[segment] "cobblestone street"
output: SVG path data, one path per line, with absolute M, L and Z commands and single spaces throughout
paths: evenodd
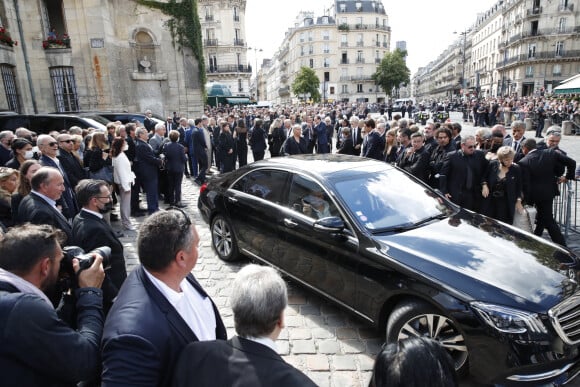
M 286 311 L 286 327 L 276 344 L 284 359 L 304 372 L 319 386 L 346 387 L 367 386 L 369 381 L 375 356 L 380 349 L 383 342 L 383 333 L 377 331 L 363 321 L 355 318 L 307 290 L 289 283 L 289 306 Z M 201 238 L 200 255 L 194 274 L 219 307 L 230 337 L 234 334 L 234 324 L 231 310 L 228 303 L 230 292 L 229 284 L 237 271 L 247 262 L 243 261 L 235 264 L 226 263 L 218 259 L 212 249 L 209 228 L 202 220 L 197 210 L 198 186 L 190 179 L 184 179 L 183 188 L 184 202 L 188 204 L 186 210 L 195 221 Z M 125 247 L 128 270 L 132 270 L 138 263 L 135 244 L 137 232 L 126 232 L 122 240 Z M 564 136 L 561 145 L 577 161 L 580 157 L 580 136 Z M 580 253 L 580 237 L 573 232 L 569 240 L 573 250 Z M 463 134 L 473 134 L 474 128 L 466 125 Z M 133 218 L 134 225 L 138 227 L 143 218 Z M 472 386 L 476 385 L 466 380 L 461 386 Z M 527 137 L 533 137 L 533 133 L 527 132 Z M 120 223 L 113 223 L 113 227 L 119 227 Z M 573 386 L 580 386 L 576 381 Z

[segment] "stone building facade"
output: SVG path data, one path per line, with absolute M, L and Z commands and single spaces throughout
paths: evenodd
M 320 80 L 320 91 L 323 101 L 368 102 L 383 102 L 386 95 L 374 82 L 371 78 L 384 55 L 390 51 L 391 32 L 386 11 L 381 1 L 369 0 L 334 0 L 325 15 L 317 16 L 310 12 L 300 12 L 294 25 L 288 31 L 278 51 L 272 59 L 269 67 L 264 69 L 259 75 L 267 79 L 257 83 L 265 86 L 266 99 L 278 103 L 294 102 L 305 97 L 292 95 L 291 86 L 299 69 L 303 66 L 313 69 Z
M 464 95 L 472 97 L 493 97 L 510 95 L 527 96 L 549 93 L 564 80 L 580 73 L 580 7 L 571 0 L 500 0 L 488 10 L 478 15 L 474 23 L 463 32 L 458 40 L 448 47 L 442 55 L 418 71 L 412 78 L 413 93 L 418 100 L 430 98 L 446 99 Z
M 132 0 L 30 0 L 24 1 L 0 0 L 0 24 L 18 44 L 13 46 L 0 40 L 0 67 L 3 81 L 0 92 L 6 99 L 0 97 L 0 108 L 26 113 L 86 110 L 122 110 L 140 112 L 149 109 L 161 116 L 176 111 L 183 115 L 200 114 L 204 110 L 197 62 L 189 48 L 180 50 L 174 46 L 172 37 L 164 23 L 169 18 L 160 11 L 140 6 Z

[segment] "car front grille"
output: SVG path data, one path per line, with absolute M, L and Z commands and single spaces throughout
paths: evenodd
M 548 314 L 555 329 L 560 337 L 566 344 L 573 345 L 580 343 L 580 293 L 576 293 L 549 310 Z

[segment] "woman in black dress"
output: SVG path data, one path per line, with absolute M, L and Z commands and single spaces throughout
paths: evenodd
M 482 195 L 485 199 L 482 209 L 482 213 L 501 221 L 512 225 L 515 211 L 522 211 L 522 176 L 520 168 L 517 164 L 513 163 L 515 152 L 510 146 L 503 146 L 497 150 L 497 159 L 490 162 L 487 175 L 483 177 L 482 188 Z
M 250 146 L 252 150 L 254 161 L 256 161 L 264 159 L 266 147 L 266 133 L 262 127 L 263 121 L 260 119 L 255 119 L 254 125 L 249 142 Z
M 220 155 L 220 160 L 221 164 L 219 168 L 222 173 L 233 171 L 235 168 L 235 159 L 236 155 L 234 151 L 235 149 L 235 143 L 231 133 L 230 127 L 226 121 L 221 124 L 221 132 L 219 136 L 218 147 L 218 151 Z
M 282 120 L 278 118 L 273 121 L 270 127 L 268 138 L 270 152 L 272 157 L 276 157 L 280 155 L 280 151 L 283 144 L 286 139 L 286 135 L 282 126 Z
M 239 168 L 247 164 L 247 155 L 248 151 L 247 136 L 248 130 L 245 123 L 245 120 L 241 119 L 237 121 L 237 125 L 234 130 L 235 130 L 236 150 L 238 161 Z

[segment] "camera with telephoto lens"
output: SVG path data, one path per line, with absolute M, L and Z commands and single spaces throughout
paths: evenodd
M 105 270 L 110 266 L 110 257 L 111 251 L 110 247 L 106 246 L 99 247 L 87 253 L 85 253 L 83 249 L 77 246 L 67 246 L 63 248 L 63 256 L 60 267 L 59 274 L 62 289 L 69 289 L 79 287 L 76 278 L 77 274 L 86 269 L 91 267 L 95 260 L 94 253 L 102 255 L 103 259 L 102 265 Z M 79 262 L 79 269 L 78 273 L 75 273 L 72 262 L 75 257 Z

